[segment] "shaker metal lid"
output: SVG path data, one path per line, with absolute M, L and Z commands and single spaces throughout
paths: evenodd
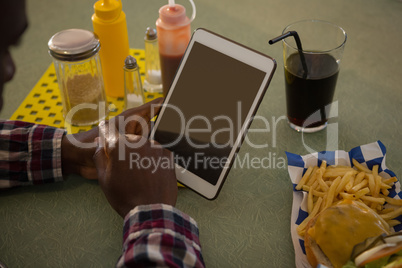
M 48 45 L 50 55 L 59 60 L 68 61 L 72 61 L 83 60 L 88 58 L 92 56 L 98 52 L 100 48 L 100 43 L 98 37 L 92 32 L 87 30 L 79 29 L 67 29 L 69 30 L 64 30 L 57 33 L 50 38 Z
M 125 66 L 123 66 L 127 69 L 134 69 L 138 67 L 138 65 L 136 60 L 133 56 L 129 55 L 130 56 L 127 56 L 124 63 L 125 63 Z
M 157 34 L 156 29 L 155 29 L 151 27 L 147 27 L 145 34 L 145 40 L 155 40 L 157 38 Z

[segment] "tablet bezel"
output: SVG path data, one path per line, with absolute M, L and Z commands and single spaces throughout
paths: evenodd
M 235 59 L 264 72 L 265 76 L 255 97 L 253 103 L 248 112 L 245 120 L 235 140 L 234 144 L 220 175 L 217 183 L 213 185 L 202 178 L 181 166 L 176 163 L 176 174 L 178 181 L 207 199 L 211 200 L 215 199 L 218 195 L 233 163 L 253 118 L 273 76 L 276 66 L 276 61 L 270 57 L 219 35 L 203 28 L 198 28 L 193 34 L 173 81 L 165 98 L 164 104 L 169 104 L 169 101 L 174 91 L 176 84 L 179 79 L 188 57 L 195 42 L 199 43 Z M 166 105 L 163 105 L 149 137 L 153 138 L 159 124 L 160 120 L 162 120 Z

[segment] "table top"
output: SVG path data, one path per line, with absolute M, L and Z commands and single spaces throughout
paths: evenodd
M 188 189 L 180 189 L 176 207 L 192 216 L 199 224 L 204 259 L 207 267 L 294 267 L 295 263 L 290 231 L 290 221 L 292 198 L 292 188 L 286 165 L 286 151 L 298 154 L 308 154 L 310 149 L 318 151 L 329 149 L 349 150 L 356 146 L 381 140 L 387 148 L 387 167 L 402 177 L 402 138 L 402 118 L 399 113 L 402 102 L 401 85 L 402 37 L 402 1 L 398 0 L 327 0 L 301 0 L 256 0 L 249 2 L 237 0 L 196 0 L 197 16 L 192 25 L 192 29 L 205 28 L 266 54 L 276 59 L 279 66 L 256 115 L 266 117 L 270 125 L 268 129 L 262 120 L 252 122 L 251 129 L 266 129 L 262 132 L 251 131 L 247 138 L 254 144 L 266 145 L 256 149 L 248 143 L 243 143 L 238 158 L 248 157 L 267 158 L 265 167 L 239 166 L 232 169 L 218 198 L 212 201 L 205 200 Z M 0 259 L 10 267 L 113 267 L 121 252 L 122 219 L 110 208 L 96 181 L 88 181 L 72 175 L 66 182 L 42 186 L 14 189 L 0 193 Z M 331 123 L 332 127 L 318 133 L 301 135 L 290 128 L 285 120 L 286 110 L 282 54 L 281 44 L 270 46 L 268 40 L 279 35 L 284 27 L 292 22 L 309 18 L 328 20 L 343 27 L 348 35 L 334 100 L 338 100 L 338 115 Z M 42 75 L 51 62 L 46 43 L 53 34 L 63 29 L 74 28 L 92 29 L 93 0 L 51 1 L 37 0 L 27 2 L 29 26 L 20 46 L 11 50 L 17 66 L 17 73 L 13 81 L 5 86 L 5 105 L 0 118 L 9 118 Z M 168 1 L 137 0 L 133 1 L 123 0 L 123 9 L 127 16 L 130 47 L 144 48 L 143 39 L 146 27 L 155 25 L 159 7 Z M 187 1 L 176 1 L 187 7 L 189 15 L 191 7 Z M 334 128 L 338 133 L 332 136 Z

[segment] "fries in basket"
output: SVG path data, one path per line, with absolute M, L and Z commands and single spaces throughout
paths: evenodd
M 387 178 L 381 177 L 378 173 L 378 165 L 373 166 L 372 171 L 353 159 L 354 168 L 345 166 L 327 166 L 326 161 L 322 161 L 321 167 L 309 167 L 296 187 L 296 190 L 302 190 L 308 193 L 307 200 L 307 207 L 308 217 L 297 227 L 297 231 L 300 236 L 304 236 L 305 230 L 307 223 L 319 213 L 325 209 L 344 199 L 354 200 L 363 206 L 371 209 L 378 213 L 384 221 L 391 227 L 402 223 L 394 219 L 402 214 L 402 199 L 396 199 L 389 197 L 389 190 L 397 180 L 397 177 Z

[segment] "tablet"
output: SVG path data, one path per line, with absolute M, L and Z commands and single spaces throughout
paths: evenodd
M 175 162 L 177 179 L 182 184 L 208 199 L 216 198 L 235 160 L 236 154 L 240 147 L 247 130 L 267 89 L 276 68 L 276 60 L 205 29 L 197 29 L 193 34 L 165 99 L 164 103 L 152 129 L 150 138 L 157 141 L 173 152 Z

